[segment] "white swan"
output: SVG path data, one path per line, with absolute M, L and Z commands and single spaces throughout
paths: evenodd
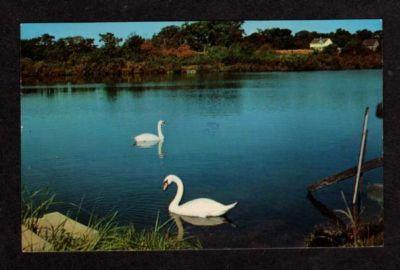
M 158 132 L 158 136 L 153 134 L 147 133 L 141 134 L 135 137 L 134 138 L 135 141 L 137 145 L 145 143 L 162 141 L 164 140 L 164 136 L 161 129 L 162 126 L 165 125 L 165 121 L 161 120 L 159 121 L 158 122 L 157 128 Z
M 221 216 L 231 209 L 236 206 L 237 202 L 233 203 L 229 205 L 225 205 L 210 199 L 205 198 L 201 198 L 190 201 L 183 204 L 179 205 L 181 198 L 182 198 L 184 189 L 183 184 L 180 178 L 174 175 L 169 175 L 164 179 L 163 184 L 163 190 L 166 190 L 171 183 L 175 183 L 177 186 L 177 192 L 175 198 L 171 202 L 168 208 L 170 212 L 180 215 L 207 218 L 205 217 Z

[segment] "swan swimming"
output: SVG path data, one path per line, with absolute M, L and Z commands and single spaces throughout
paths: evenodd
M 146 142 L 154 142 L 163 141 L 164 139 L 164 135 L 163 135 L 161 127 L 165 125 L 166 123 L 165 121 L 161 120 L 157 123 L 158 136 L 150 133 L 144 133 L 134 137 L 136 144 L 142 144 Z
M 177 192 L 175 198 L 171 202 L 168 209 L 172 213 L 180 215 L 195 217 L 203 217 L 201 218 L 220 216 L 224 215 L 225 213 L 236 206 L 237 202 L 227 205 L 225 205 L 211 199 L 205 198 L 201 198 L 189 201 L 179 206 L 179 204 L 182 198 L 184 189 L 183 184 L 181 179 L 175 175 L 169 175 L 164 179 L 163 184 L 163 190 L 165 191 L 171 183 L 175 183 L 177 186 Z

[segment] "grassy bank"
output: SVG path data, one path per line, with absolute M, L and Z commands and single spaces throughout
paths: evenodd
M 323 53 L 316 53 L 308 55 L 296 54 L 283 55 L 271 53 L 260 55 L 252 55 L 245 57 L 238 55 L 227 55 L 218 57 L 214 55 L 204 54 L 199 54 L 189 57 L 160 57 L 150 60 L 137 62 L 121 59 L 111 60 L 108 62 L 89 62 L 85 61 L 69 62 L 59 62 L 35 61 L 25 57 L 21 61 L 21 78 L 23 83 L 33 78 L 45 82 L 57 78 L 60 80 L 69 76 L 85 78 L 93 78 L 107 76 L 157 75 L 168 74 L 197 73 L 230 72 L 255 72 L 278 71 L 338 70 L 349 69 L 361 69 L 382 68 L 382 59 L 380 54 L 376 53 L 371 53 L 364 55 L 341 55 L 339 54 L 331 55 Z
M 94 237 L 89 237 L 85 236 L 77 237 L 68 232 L 61 226 L 53 228 L 50 230 L 44 230 L 38 226 L 38 220 L 53 207 L 61 203 L 55 201 L 55 196 L 42 190 L 40 191 L 30 192 L 24 187 L 22 194 L 22 224 L 52 245 L 51 251 L 100 251 L 123 250 L 166 250 L 189 249 L 198 249 L 202 247 L 197 239 L 189 237 L 177 241 L 175 229 L 169 220 L 162 223 L 157 219 L 153 228 L 146 230 L 136 230 L 134 225 L 120 226 L 116 220 L 117 213 L 107 217 L 99 218 L 92 214 L 87 225 L 98 232 Z M 67 216 L 76 221 L 80 211 L 78 206 L 75 213 L 68 213 Z

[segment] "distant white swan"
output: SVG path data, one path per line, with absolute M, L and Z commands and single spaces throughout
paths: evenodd
M 139 136 L 133 137 L 137 145 L 142 144 L 154 142 L 163 141 L 164 139 L 164 135 L 163 135 L 161 127 L 165 125 L 165 121 L 161 120 L 159 121 L 158 122 L 157 128 L 158 132 L 158 136 L 150 133 L 146 133 L 138 135 Z
M 222 216 L 228 211 L 236 206 L 237 202 L 233 203 L 229 205 L 225 205 L 211 199 L 203 198 L 196 199 L 185 203 L 179 206 L 179 204 L 183 195 L 184 188 L 182 182 L 180 178 L 174 175 L 169 175 L 164 179 L 163 184 L 163 190 L 166 190 L 171 183 L 175 183 L 177 186 L 177 192 L 175 197 L 170 204 L 168 208 L 170 212 L 180 215 L 205 218 L 208 217 Z

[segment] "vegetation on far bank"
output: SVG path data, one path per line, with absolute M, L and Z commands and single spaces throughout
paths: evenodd
M 45 251 L 101 251 L 124 250 L 167 250 L 190 249 L 197 249 L 201 248 L 200 242 L 196 238 L 188 237 L 178 241 L 175 228 L 171 226 L 170 220 L 161 224 L 157 218 L 153 229 L 143 230 L 136 230 L 133 225 L 121 226 L 116 222 L 116 213 L 108 217 L 100 218 L 91 215 L 87 226 L 99 232 L 93 237 L 88 237 L 84 236 L 78 237 L 68 232 L 61 226 L 45 230 L 38 225 L 39 219 L 50 210 L 50 208 L 59 203 L 55 201 L 55 196 L 43 190 L 31 192 L 24 188 L 22 194 L 22 225 L 29 229 L 51 244 L 51 249 Z M 70 213 L 66 215 L 76 221 L 81 209 L 77 209 L 77 213 L 74 214 Z
M 134 33 L 124 40 L 111 33 L 100 34 L 101 45 L 97 46 L 93 39 L 78 36 L 62 38 L 57 40 L 52 36 L 45 34 L 40 37 L 25 40 L 21 40 L 21 77 L 23 81 L 28 78 L 34 77 L 44 81 L 49 78 L 70 76 L 91 77 L 98 77 L 110 75 L 127 76 L 137 74 L 159 74 L 200 72 L 285 71 L 312 70 L 330 70 L 376 68 L 382 68 L 382 55 L 380 46 L 374 51 L 368 49 L 361 44 L 364 40 L 372 38 L 382 41 L 382 31 L 372 32 L 364 29 L 353 34 L 343 29 L 338 29 L 334 32 L 324 33 L 301 31 L 294 34 L 288 29 L 275 28 L 260 30 L 249 35 L 245 35 L 241 21 L 203 21 L 201 22 L 186 23 L 181 26 L 167 26 L 148 40 Z M 308 50 L 311 40 L 319 37 L 331 39 L 334 44 L 329 46 L 320 52 Z

